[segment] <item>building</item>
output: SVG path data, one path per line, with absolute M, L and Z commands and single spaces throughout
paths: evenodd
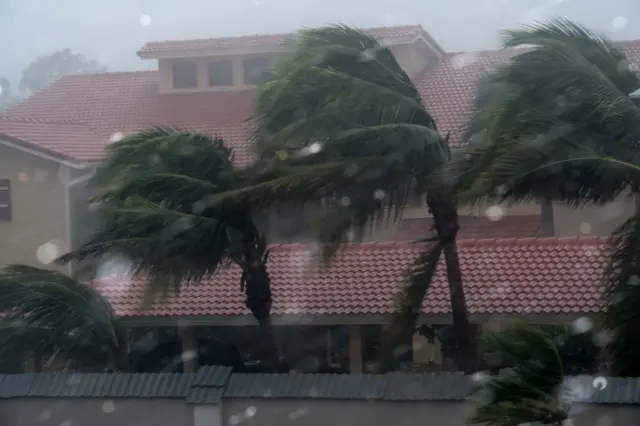
M 157 60 L 158 70 L 67 76 L 15 106 L 0 117 L 0 206 L 0 262 L 41 265 L 79 244 L 96 227 L 96 219 L 87 201 L 90 191 L 85 184 L 101 161 L 106 145 L 122 136 L 160 124 L 220 135 L 234 151 L 239 165 L 251 161 L 245 119 L 252 109 L 252 90 L 269 68 L 290 47 L 287 34 L 147 43 L 137 53 L 142 60 Z M 600 278 L 606 255 L 605 237 L 637 209 L 632 197 L 623 196 L 605 207 L 587 206 L 579 211 L 559 203 L 544 209 L 539 203 L 461 209 L 460 251 L 471 320 L 479 326 L 493 325 L 517 316 L 541 323 L 564 322 L 599 312 L 602 308 Z M 369 235 L 367 242 L 344 249 L 329 269 L 313 271 L 304 235 L 295 239 L 295 221 L 270 218 L 270 241 L 275 244 L 269 265 L 274 295 L 274 323 L 287 332 L 289 342 L 306 342 L 311 338 L 331 365 L 338 346 L 344 350 L 350 372 L 366 370 L 368 352 L 393 306 L 393 298 L 417 249 L 411 242 L 428 228 L 429 215 L 421 200 L 415 200 L 398 223 Z M 401 66 L 413 77 L 441 131 L 450 132 L 452 145 L 460 146 L 460 134 L 477 76 L 509 57 L 509 52 L 446 53 L 421 26 L 368 29 L 392 48 Z M 103 280 L 98 285 L 131 327 L 180 328 L 185 349 L 194 350 L 195 337 L 205 329 L 255 324 L 242 303 L 238 270 L 221 271 L 210 283 L 186 288 L 179 298 L 143 311 L 140 306 L 144 281 Z M 441 270 L 423 306 L 422 323 L 441 325 L 449 324 L 447 283 Z M 412 362 L 440 368 L 443 363 L 441 350 L 417 334 L 412 343 Z M 640 41 L 620 43 L 635 67 L 640 66 Z M 184 363 L 187 371 L 197 368 L 193 360 Z M 216 285 L 215 295 L 206 288 Z

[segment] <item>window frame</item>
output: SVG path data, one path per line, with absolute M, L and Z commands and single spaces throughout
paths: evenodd
M 268 74 L 270 67 L 269 58 L 261 56 L 257 56 L 243 59 L 243 81 L 245 85 L 258 85 L 264 83 L 266 74 Z M 260 80 L 246 71 L 251 68 L 251 62 L 252 63 L 259 62 L 265 64 L 265 70 L 262 74 Z

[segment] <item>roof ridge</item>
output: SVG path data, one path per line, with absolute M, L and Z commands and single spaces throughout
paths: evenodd
M 608 241 L 608 237 L 594 236 L 571 236 L 569 237 L 531 237 L 497 238 L 476 238 L 458 239 L 457 243 L 459 247 L 465 247 L 477 245 L 493 245 L 497 246 L 506 245 L 530 245 L 563 244 L 574 244 L 578 245 L 587 244 L 606 244 Z M 426 243 L 407 241 L 382 241 L 378 242 L 368 242 L 352 243 L 344 244 L 339 251 L 348 251 L 362 249 L 408 248 L 420 247 Z M 310 248 L 315 243 L 291 243 L 271 244 L 269 249 L 283 251 L 295 251 L 304 248 Z
M 155 40 L 147 42 L 145 45 L 146 46 L 169 42 L 173 43 L 178 42 L 218 41 L 236 40 L 240 40 L 252 38 L 261 38 L 284 37 L 295 35 L 300 29 L 299 29 L 288 32 L 268 33 L 257 33 L 233 36 L 209 37 L 204 37 L 181 39 L 171 39 Z M 421 24 L 413 24 L 409 25 L 385 26 L 362 28 L 357 28 L 364 32 L 378 32 L 394 30 L 409 29 L 420 31 L 424 30 Z M 304 27 L 301 29 L 305 29 L 308 27 Z
M 45 118 L 37 117 L 15 117 L 4 115 L 0 115 L 0 121 L 12 122 L 25 123 L 53 124 L 68 124 L 86 126 L 84 127 L 90 128 L 85 122 L 78 120 L 54 120 Z

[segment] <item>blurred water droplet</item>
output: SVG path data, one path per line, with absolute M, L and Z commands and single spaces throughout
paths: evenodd
M 322 148 L 321 144 L 317 142 L 313 142 L 309 147 L 309 151 L 312 155 L 313 154 L 320 152 Z
M 628 281 L 628 284 L 634 286 L 640 284 L 640 277 L 636 276 L 638 275 L 632 275 Z
M 580 317 L 572 323 L 572 327 L 573 331 L 577 334 L 580 334 L 588 332 L 592 329 L 592 322 L 589 318 L 585 317 Z
M 300 418 L 306 415 L 308 411 L 307 408 L 303 408 L 300 408 L 294 411 L 289 414 L 289 419 L 291 420 L 295 420 Z
M 374 192 L 374 197 L 376 200 L 380 200 L 384 199 L 385 195 L 385 192 L 382 190 L 377 190 L 375 191 Z
M 152 22 L 152 19 L 150 15 L 146 14 L 145 14 L 140 17 L 140 21 L 141 25 L 145 26 L 149 26 Z
M 593 384 L 592 382 L 594 388 L 599 390 L 603 390 L 607 387 L 608 383 L 607 379 L 604 377 L 600 376 L 595 378 L 594 377 Z
M 182 352 L 181 356 L 181 360 L 184 362 L 192 360 L 196 358 L 197 356 L 197 352 L 193 350 L 189 350 L 191 351 L 186 351 Z
M 120 132 L 116 132 L 111 135 L 109 139 L 109 142 L 117 142 L 123 139 L 124 135 L 124 134 Z
M 251 418 L 255 416 L 257 412 L 257 408 L 254 406 L 250 406 L 246 408 L 244 414 L 246 418 Z
M 44 421 L 49 420 L 52 416 L 52 412 L 49 410 L 43 410 L 38 417 L 39 422 L 40 421 Z
M 496 187 L 496 194 L 499 196 L 503 196 L 508 191 L 508 187 L 505 185 L 498 185 L 500 186 Z
M 340 199 L 340 203 L 341 205 L 346 207 L 350 205 L 351 204 L 351 200 L 348 196 L 344 196 Z
M 114 401 L 109 400 L 104 402 L 101 408 L 104 413 L 108 414 L 113 413 L 116 409 L 116 405 Z
M 125 279 L 129 279 L 133 269 L 133 263 L 125 257 L 120 255 L 104 257 L 101 261 L 96 271 L 96 279 L 99 280 L 105 279 L 111 277 L 115 277 Z
M 345 170 L 345 176 L 351 177 L 357 174 L 359 170 L 359 167 L 356 165 L 354 164 L 350 164 Z
M 52 262 L 63 254 L 63 249 L 59 240 L 53 240 L 43 244 L 39 246 L 36 252 L 36 256 L 39 262 L 45 265 L 51 264 Z
M 612 24 L 611 24 L 614 31 L 620 31 L 626 28 L 628 24 L 628 19 L 624 16 L 618 16 L 613 19 Z
M 471 377 L 474 382 L 476 382 L 480 383 L 486 381 L 489 377 L 489 375 L 484 372 L 475 372 Z
M 587 222 L 584 222 L 580 224 L 579 229 L 582 234 L 590 234 L 592 231 L 592 226 L 591 224 Z
M 242 418 L 240 415 L 236 414 L 230 416 L 228 422 L 230 426 L 233 426 L 238 424 L 242 422 Z
M 456 55 L 452 60 L 453 67 L 457 69 L 461 69 L 473 64 L 478 60 L 478 54 L 474 52 L 470 52 L 468 53 L 464 53 Z
M 365 61 L 370 61 L 374 59 L 375 59 L 376 54 L 374 49 L 370 48 L 366 49 L 361 53 L 361 59 Z
M 63 421 L 60 423 L 60 426 L 72 426 L 72 419 L 68 419 Z
M 611 417 L 607 415 L 603 415 L 599 417 L 597 421 L 598 426 L 613 426 L 614 424 L 612 417 Z
M 20 172 L 18 176 L 20 181 L 23 182 L 27 182 L 29 180 L 29 176 L 28 173 L 24 172 Z
M 485 216 L 491 221 L 495 221 L 493 222 L 499 221 L 503 218 L 505 214 L 504 210 L 501 206 L 497 205 L 492 205 L 494 206 L 490 206 L 485 212 Z

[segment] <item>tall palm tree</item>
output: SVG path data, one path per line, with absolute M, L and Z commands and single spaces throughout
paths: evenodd
M 452 163 L 464 201 L 475 202 L 490 200 L 518 202 L 536 199 L 559 200 L 578 207 L 588 203 L 604 204 L 611 201 L 625 190 L 630 190 L 637 196 L 640 188 L 640 152 L 637 147 L 640 136 L 640 107 L 629 95 L 640 87 L 640 79 L 629 67 L 629 60 L 611 42 L 584 27 L 564 19 L 555 19 L 548 22 L 505 32 L 503 40 L 505 48 L 529 46 L 510 61 L 487 75 L 478 87 L 468 132 L 470 147 Z M 615 375 L 639 375 L 640 368 L 635 361 L 640 355 L 640 345 L 631 338 L 640 321 L 635 307 L 640 301 L 640 286 L 635 285 L 640 275 L 640 216 L 634 215 L 614 233 L 612 240 L 612 255 L 606 274 L 607 293 L 609 305 L 605 317 L 606 325 L 614 331 L 610 349 Z
M 40 269 L 23 265 L 11 265 L 0 270 L 0 313 L 2 317 L 0 324 L 0 359 L 17 353 L 20 359 L 33 358 L 43 358 L 57 361 L 70 362 L 74 368 L 101 368 L 108 365 L 121 369 L 127 367 L 127 350 L 124 332 L 120 326 L 109 303 L 95 290 L 59 272 Z
M 473 334 L 469 324 L 456 241 L 459 226 L 455 199 L 439 172 L 451 156 L 446 136 L 439 133 L 435 122 L 426 109 L 418 89 L 399 65 L 389 48 L 375 38 L 354 28 L 339 25 L 301 31 L 297 37 L 295 50 L 278 64 L 265 84 L 259 89 L 256 104 L 254 140 L 260 162 L 244 172 L 245 188 L 222 197 L 228 200 L 243 199 L 263 206 L 286 201 L 305 206 L 323 204 L 315 224 L 318 241 L 323 244 L 325 257 L 329 257 L 345 241 L 362 239 L 370 229 L 398 220 L 411 196 L 423 196 L 434 219 L 434 238 L 425 247 L 425 254 L 410 283 L 400 305 L 403 309 L 397 316 L 391 346 L 404 342 L 414 331 L 421 304 L 436 268 L 429 261 L 437 262 L 441 250 L 444 256 L 459 352 L 456 362 L 464 371 L 473 371 L 476 363 Z
M 215 273 L 219 268 L 234 264 L 243 271 L 238 290 L 245 293 L 247 307 L 259 323 L 264 335 L 262 358 L 272 369 L 279 362 L 270 317 L 272 300 L 269 278 L 266 267 L 268 253 L 264 234 L 256 222 L 257 210 L 243 200 L 218 206 L 209 202 L 216 194 L 233 189 L 236 183 L 232 162 L 232 153 L 221 140 L 196 133 L 165 128 L 156 128 L 126 137 L 109 146 L 106 160 L 95 176 L 93 183 L 99 189 L 93 201 L 99 205 L 102 217 L 102 225 L 82 246 L 59 259 L 60 263 L 98 261 L 105 256 L 123 256 L 132 263 L 132 274 L 148 277 L 147 302 L 178 293 L 182 285 L 199 282 Z

